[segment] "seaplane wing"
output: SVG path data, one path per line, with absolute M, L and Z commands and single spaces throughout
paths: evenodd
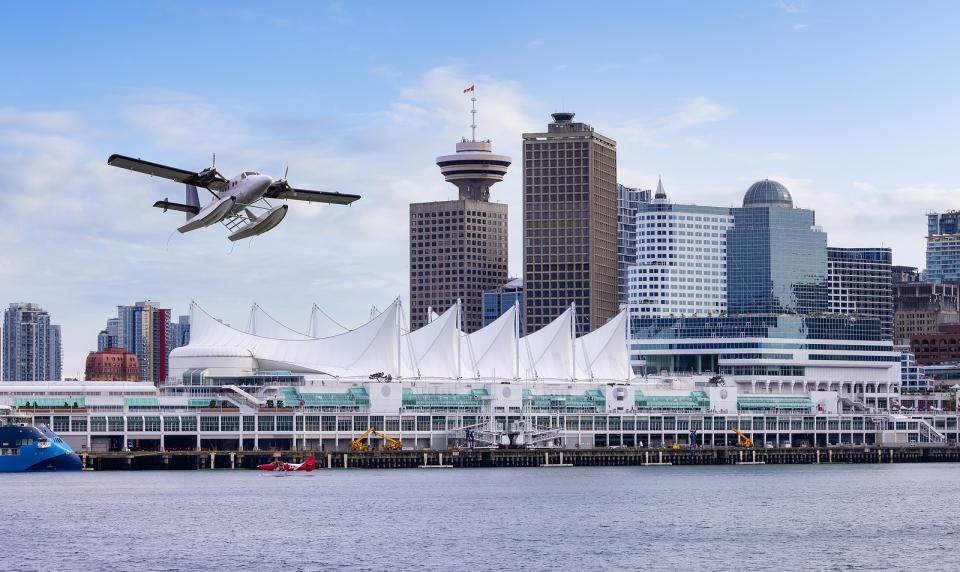
M 273 199 L 296 200 L 344 205 L 348 205 L 362 197 L 358 195 L 335 192 L 327 192 L 293 188 L 281 181 L 277 181 L 268 188 L 264 198 Z
M 199 172 L 191 171 L 113 153 L 108 160 L 108 165 L 117 167 L 141 173 L 164 178 L 177 182 L 205 188 L 216 193 L 221 193 L 227 189 L 227 181 L 213 167 Z

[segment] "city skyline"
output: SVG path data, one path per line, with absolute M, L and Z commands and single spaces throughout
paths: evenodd
M 605 26 L 611 49 L 599 60 L 541 30 L 542 5 L 519 5 L 508 23 L 483 14 L 472 25 L 484 34 L 498 33 L 479 57 L 473 42 L 462 42 L 462 23 L 427 11 L 398 31 L 391 6 L 315 5 L 296 21 L 261 17 L 248 4 L 221 14 L 218 7 L 171 3 L 124 16 L 157 22 L 156 26 L 115 26 L 111 16 L 66 4 L 44 18 L 51 33 L 41 46 L 26 36 L 29 26 L 14 26 L 0 43 L 9 52 L 28 44 L 31 52 L 0 64 L 7 80 L 0 88 L 0 191 L 13 213 L 11 225 L 1 232 L 0 303 L 27 301 L 42 305 L 63 325 L 64 377 L 76 377 L 108 313 L 123 301 L 148 299 L 181 312 L 193 297 L 239 326 L 244 316 L 230 314 L 256 300 L 284 322 L 301 323 L 314 301 L 344 323 L 362 322 L 373 299 L 383 305 L 408 290 L 405 252 L 407 203 L 453 198 L 455 190 L 437 177 L 434 159 L 470 130 L 468 85 L 477 84 L 479 137 L 493 139 L 500 153 L 520 158 L 521 133 L 539 130 L 550 111 L 569 110 L 617 142 L 618 182 L 635 188 L 654 188 L 661 173 L 673 200 L 684 204 L 736 206 L 750 182 L 770 177 L 787 185 L 799 207 L 814 209 L 833 247 L 891 246 L 895 264 L 924 267 L 925 211 L 960 208 L 949 158 L 957 152 L 957 121 L 950 98 L 958 80 L 944 73 L 956 53 L 949 25 L 959 9 L 949 4 L 896 5 L 757 2 L 733 7 L 695 4 L 698 10 L 651 6 L 603 6 L 577 24 Z M 231 249 L 216 231 L 176 237 L 169 218 L 148 208 L 153 201 L 183 192 L 178 185 L 108 170 L 104 162 L 111 151 L 158 158 L 197 168 L 207 166 L 214 151 L 224 173 L 251 166 L 273 173 L 290 164 L 291 176 L 322 189 L 361 193 L 365 198 L 349 209 L 313 208 L 295 213 L 274 234 Z M 521 276 L 521 179 L 516 170 L 495 187 L 493 198 L 510 206 L 510 276 Z M 264 45 L 248 48 L 229 41 L 229 27 L 255 26 L 267 35 Z M 201 38 L 172 24 L 187 19 L 219 20 L 225 25 Z M 305 39 L 271 49 L 270 37 L 293 34 Z M 10 7 L 13 22 L 33 16 L 27 7 Z M 287 244 L 308 244 L 306 252 L 288 252 Z M 278 77 L 299 89 L 278 90 Z M 58 58 L 68 47 L 76 57 Z

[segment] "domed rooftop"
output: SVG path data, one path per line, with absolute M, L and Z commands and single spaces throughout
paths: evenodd
M 743 207 L 772 207 L 793 208 L 792 198 L 786 187 L 780 183 L 769 179 L 765 179 L 752 184 L 748 189 L 743 200 Z

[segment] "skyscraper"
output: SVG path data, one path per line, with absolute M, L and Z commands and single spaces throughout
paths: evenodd
M 51 326 L 49 314 L 35 303 L 11 303 L 4 313 L 4 325 L 2 333 L 2 375 L 4 381 L 38 381 L 59 380 L 61 375 L 61 358 L 62 352 L 59 326 Z
M 882 340 L 893 340 L 893 297 L 891 264 L 892 260 L 892 252 L 890 248 L 846 248 L 828 247 L 829 312 L 876 318 L 880 320 Z
M 954 282 L 960 282 L 960 211 L 950 211 L 945 213 L 928 213 L 928 234 L 926 238 L 926 280 L 933 283 Z
M 745 194 L 742 208 L 733 208 L 734 225 L 727 233 L 728 313 L 733 314 L 802 314 L 823 313 L 828 310 L 827 241 L 826 233 L 815 225 L 815 216 L 812 210 L 795 208 L 788 190 L 780 183 L 768 179 L 752 184 Z
M 617 235 L 618 305 L 625 305 L 628 301 L 628 268 L 637 263 L 637 215 L 641 203 L 648 203 L 651 199 L 651 191 L 631 188 L 617 183 Z
M 181 315 L 176 323 L 171 322 L 171 350 L 176 348 L 185 346 L 189 344 L 190 336 L 190 315 Z
M 120 347 L 118 334 L 119 330 L 119 318 L 111 318 L 107 320 L 105 329 L 98 334 L 98 345 L 97 350 L 102 351 L 109 348 Z
M 660 181 L 656 193 L 653 202 L 640 204 L 636 218 L 636 263 L 629 267 L 628 291 L 631 315 L 635 317 L 717 315 L 727 311 L 727 232 L 734 223 L 730 208 L 676 204 L 670 202 Z
M 170 321 L 171 310 L 159 308 L 149 301 L 143 301 L 131 306 L 118 306 L 118 345 L 137 356 L 140 372 L 140 380 L 161 383 L 166 380 L 169 353 L 172 349 Z
M 476 123 L 474 106 L 471 139 L 456 143 L 456 154 L 437 157 L 437 163 L 446 181 L 457 186 L 459 193 L 457 200 L 410 204 L 410 323 L 413 330 L 427 324 L 429 308 L 442 312 L 461 299 L 461 325 L 465 331 L 471 332 L 482 327 L 482 293 L 501 287 L 507 280 L 507 204 L 489 202 L 490 185 L 502 180 L 511 162 L 508 156 L 493 154 L 491 141 L 476 141 Z
M 524 217 L 523 226 L 525 331 L 529 334 L 538 330 L 575 303 L 577 335 L 585 334 L 601 326 L 617 313 L 618 293 L 616 142 L 594 131 L 591 125 L 573 121 L 574 113 L 552 113 L 553 122 L 548 125 L 547 132 L 523 134 L 523 185 Z
M 62 379 L 62 350 L 61 325 L 49 325 L 49 353 L 48 358 L 47 379 L 58 381 Z

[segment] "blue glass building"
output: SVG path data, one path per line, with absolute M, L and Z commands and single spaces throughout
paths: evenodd
M 523 280 L 519 278 L 515 278 L 506 283 L 503 287 L 495 291 L 482 293 L 482 318 L 484 327 L 491 323 L 516 304 L 521 316 L 523 311 Z M 524 325 L 523 320 L 519 320 L 520 336 L 524 335 Z
M 768 179 L 752 184 L 745 195 L 742 208 L 733 208 L 734 226 L 727 233 L 727 309 L 730 314 L 803 314 L 824 313 L 828 311 L 827 236 L 816 224 L 813 210 L 795 208 L 788 190 L 781 184 Z
M 960 211 L 952 211 L 945 213 L 928 213 L 928 229 L 926 255 L 926 280 L 934 283 L 953 282 L 960 281 Z

